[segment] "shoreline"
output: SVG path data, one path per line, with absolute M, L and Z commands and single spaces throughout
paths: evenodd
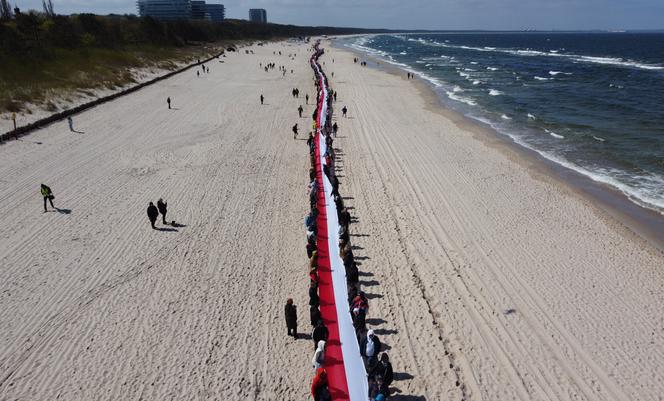
M 429 82 L 415 74 L 414 82 L 419 93 L 425 101 L 430 111 L 441 114 L 461 129 L 472 133 L 474 138 L 492 148 L 496 149 L 511 160 L 526 168 L 534 179 L 551 183 L 558 186 L 562 191 L 574 194 L 586 202 L 604 221 L 637 240 L 645 241 L 664 253 L 664 215 L 653 209 L 639 205 L 618 189 L 604 183 L 598 182 L 589 177 L 546 158 L 535 151 L 519 144 L 508 136 L 500 133 L 490 126 L 467 116 L 447 106 Z M 338 51 L 347 52 L 377 63 L 366 66 L 403 79 L 403 69 L 376 57 L 339 44 L 336 39 L 328 40 L 329 46 Z

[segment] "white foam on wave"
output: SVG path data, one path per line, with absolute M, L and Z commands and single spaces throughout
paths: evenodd
M 471 83 L 474 85 L 478 85 L 481 84 L 481 81 L 477 80 L 475 80 Z
M 537 118 L 532 114 L 528 113 L 527 115 L 528 119 L 530 119 L 534 120 Z
M 479 62 L 471 61 L 470 64 L 475 65 L 479 64 L 477 63 Z
M 402 55 L 407 55 L 407 52 L 403 51 L 398 54 Z
M 594 136 L 595 135 L 591 136 L 597 141 L 601 142 L 605 142 L 605 139 L 600 137 Z
M 452 91 L 455 93 L 464 92 L 464 89 L 457 85 L 453 87 Z
M 507 120 L 511 120 L 513 119 L 505 114 L 502 114 L 501 117 L 502 119 Z
M 592 169 L 581 166 L 569 161 L 563 157 L 550 152 L 544 151 L 536 148 L 527 142 L 520 136 L 505 130 L 498 124 L 484 118 L 470 114 L 467 116 L 488 125 L 501 134 L 508 136 L 517 144 L 535 152 L 544 158 L 587 177 L 594 181 L 606 184 L 618 189 L 624 194 L 633 202 L 641 206 L 656 211 L 664 216 L 664 200 L 656 194 L 661 192 L 660 188 L 664 188 L 664 177 L 653 174 L 637 177 L 627 177 L 622 180 L 619 178 L 628 174 L 622 171 L 597 168 L 598 169 Z M 638 187 L 624 183 L 627 181 L 638 181 Z
M 462 77 L 467 79 L 470 78 L 470 74 L 469 74 L 465 72 L 459 71 L 458 74 Z
M 556 133 L 547 129 L 544 130 L 551 136 L 558 139 L 564 139 L 564 136 Z
M 477 104 L 473 99 L 457 95 L 452 91 L 446 91 L 447 96 L 451 99 L 472 106 L 476 106 Z
M 541 51 L 529 49 L 496 48 L 492 47 L 477 47 L 461 45 L 451 45 L 449 44 L 432 41 L 425 44 L 432 46 L 444 47 L 486 52 L 495 52 L 523 56 L 537 56 L 565 58 L 584 63 L 589 63 L 609 65 L 620 67 L 634 68 L 646 70 L 659 71 L 664 70 L 664 65 L 660 64 L 651 64 L 633 60 L 614 57 L 588 56 L 584 55 L 560 53 L 558 50 L 552 51 Z
M 497 71 L 499 69 L 495 67 L 486 67 L 487 70 L 493 71 Z
M 561 74 L 566 75 L 573 75 L 573 73 L 569 73 L 558 71 L 549 71 L 549 75 L 556 76 Z
M 503 92 L 494 89 L 490 89 L 489 91 L 489 95 L 494 96 L 504 95 L 503 94 Z
M 535 80 L 544 81 L 552 80 L 552 78 L 548 78 L 536 76 L 534 78 Z

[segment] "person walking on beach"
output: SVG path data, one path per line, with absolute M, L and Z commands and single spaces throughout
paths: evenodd
M 298 138 L 297 137 L 298 131 L 298 124 L 296 123 L 292 128 L 292 130 L 294 134 L 294 139 Z
M 159 214 L 159 212 L 157 208 L 153 203 L 154 202 L 149 202 L 149 205 L 147 209 L 147 214 L 151 224 L 152 229 L 156 229 L 155 224 Z
M 260 100 L 262 106 L 264 103 L 264 98 L 263 94 L 260 95 Z
M 342 114 L 345 119 L 347 116 L 347 108 L 345 105 L 342 109 Z
M 50 187 L 42 183 L 40 189 L 42 197 L 43 195 L 44 205 L 44 212 L 47 212 L 47 199 L 50 203 L 52 208 L 55 209 L 53 202 L 54 196 Z
M 317 369 L 323 366 L 324 361 L 325 357 L 325 341 L 319 341 L 318 344 L 317 348 L 312 359 L 312 364 L 314 369 Z
M 336 139 L 338 128 L 338 126 L 336 122 L 335 122 L 332 127 L 333 131 L 333 135 Z
M 285 318 L 289 337 L 291 334 L 295 338 L 297 338 L 297 314 L 296 307 L 293 303 L 293 299 L 289 298 L 285 306 Z
M 308 104 L 309 96 L 308 94 L 305 94 L 305 98 L 306 104 Z
M 164 199 L 160 198 L 157 203 L 157 207 L 160 214 L 162 214 L 162 220 L 164 225 L 168 224 L 167 223 L 166 219 L 167 209 L 167 203 L 162 200 Z
M 168 109 L 171 109 L 171 100 L 169 96 L 167 99 Z
M 73 124 L 73 120 L 71 116 L 68 116 L 67 119 L 70 131 L 73 132 L 74 132 Z
M 298 108 L 299 117 L 302 118 L 302 114 L 304 109 L 303 108 L 301 104 Z

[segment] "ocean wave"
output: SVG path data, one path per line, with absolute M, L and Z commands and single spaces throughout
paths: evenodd
M 597 141 L 601 142 L 605 142 L 606 140 L 604 138 L 598 137 L 593 135 L 592 138 Z
M 590 63 L 608 65 L 619 67 L 633 68 L 656 71 L 664 70 L 664 65 L 660 64 L 650 64 L 638 61 L 614 57 L 591 56 L 568 53 L 564 53 L 548 51 L 541 51 L 529 49 L 515 49 L 505 48 L 483 47 L 477 47 L 461 45 L 451 45 L 449 44 L 432 41 L 424 43 L 425 45 L 451 48 L 484 52 L 494 52 L 522 56 L 533 56 L 552 57 L 565 58 L 584 63 Z
M 454 86 L 452 90 L 454 93 L 463 92 L 464 92 L 464 89 L 457 85 L 455 86 Z
M 552 78 L 548 78 L 536 76 L 534 76 L 535 81 L 536 80 L 543 81 L 548 81 L 554 79 Z
M 481 84 L 481 81 L 477 80 L 476 80 L 472 81 L 473 86 L 474 85 L 478 85 Z
M 502 119 L 507 120 L 511 120 L 513 119 L 505 114 L 502 114 L 501 117 Z
M 536 116 L 532 114 L 528 113 L 527 115 L 528 119 L 530 119 L 535 120 L 536 118 Z
M 477 104 L 473 99 L 461 96 L 458 95 L 451 91 L 446 91 L 447 96 L 451 99 L 460 102 L 464 103 L 471 106 L 476 106 Z
M 545 129 L 545 133 L 546 132 L 551 136 L 558 139 L 564 139 L 565 137 L 547 129 Z
M 495 67 L 486 67 L 487 70 L 493 71 L 497 71 L 499 69 Z
M 489 95 L 493 96 L 497 96 L 505 94 L 504 93 L 498 90 L 492 89 L 489 90 Z
M 558 71 L 549 71 L 549 75 L 556 76 L 561 74 L 566 75 L 573 75 L 573 73 L 569 73 Z

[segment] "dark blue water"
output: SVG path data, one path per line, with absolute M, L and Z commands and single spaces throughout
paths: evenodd
M 664 33 L 441 33 L 437 34 L 380 35 L 346 40 L 345 45 L 377 56 L 419 75 L 433 84 L 448 105 L 472 118 L 485 122 L 520 144 L 536 151 L 546 158 L 618 189 L 640 205 L 664 212 Z

